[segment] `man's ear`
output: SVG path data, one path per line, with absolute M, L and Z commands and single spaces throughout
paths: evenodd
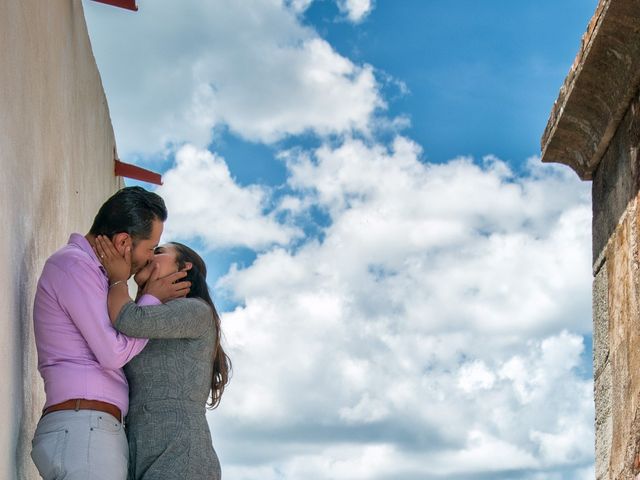
M 128 233 L 123 232 L 117 234 L 113 237 L 112 241 L 117 251 L 123 256 L 126 248 L 132 246 L 131 238 Z

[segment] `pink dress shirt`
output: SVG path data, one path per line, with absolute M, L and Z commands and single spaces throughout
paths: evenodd
M 86 238 L 79 234 L 72 234 L 67 245 L 56 252 L 46 261 L 36 291 L 33 316 L 35 337 L 38 355 L 38 369 L 44 381 L 46 397 L 45 407 L 71 399 L 80 398 L 104 401 L 116 405 L 126 415 L 128 408 L 128 383 L 121 368 L 143 349 L 149 340 L 128 337 L 114 329 L 109 318 L 107 309 L 108 277 Z M 139 305 L 161 304 L 155 297 L 146 294 L 140 300 Z

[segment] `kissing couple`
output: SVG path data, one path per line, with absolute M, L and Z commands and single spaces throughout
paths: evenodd
M 50 256 L 44 266 L 36 289 L 33 316 L 39 371 L 44 381 L 46 401 L 33 438 L 31 457 L 44 480 L 157 480 L 161 479 L 214 480 L 221 478 L 221 471 L 206 418 L 206 409 L 217 407 L 230 376 L 231 364 L 221 345 L 220 320 L 206 283 L 206 265 L 197 253 L 185 245 L 175 242 L 158 245 L 168 213 L 162 197 L 139 187 L 127 187 L 118 191 L 101 206 L 87 235 L 72 233 L 68 243 Z M 132 275 L 137 285 L 135 302 L 130 296 L 127 282 Z

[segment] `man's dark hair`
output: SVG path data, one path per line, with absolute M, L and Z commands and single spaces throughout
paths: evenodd
M 122 188 L 107 200 L 99 209 L 89 233 L 95 235 L 104 235 L 110 238 L 119 233 L 127 233 L 135 240 L 150 239 L 153 221 L 157 219 L 163 222 L 167 219 L 167 210 L 163 199 L 154 192 L 150 192 L 138 186 Z

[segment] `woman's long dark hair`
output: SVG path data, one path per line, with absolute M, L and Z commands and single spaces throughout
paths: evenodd
M 231 372 L 231 363 L 230 359 L 224 351 L 221 344 L 221 324 L 219 316 L 210 295 L 206 280 L 207 273 L 205 264 L 201 257 L 192 249 L 180 243 L 173 242 L 169 243 L 176 249 L 177 255 L 178 268 L 182 270 L 188 261 L 192 264 L 192 268 L 187 272 L 187 276 L 182 280 L 191 282 L 191 288 L 187 298 L 200 298 L 210 305 L 212 310 L 215 323 L 216 331 L 215 347 L 213 361 L 213 372 L 211 388 L 211 401 L 206 405 L 212 409 L 216 408 L 219 404 L 226 385 L 228 384 Z

